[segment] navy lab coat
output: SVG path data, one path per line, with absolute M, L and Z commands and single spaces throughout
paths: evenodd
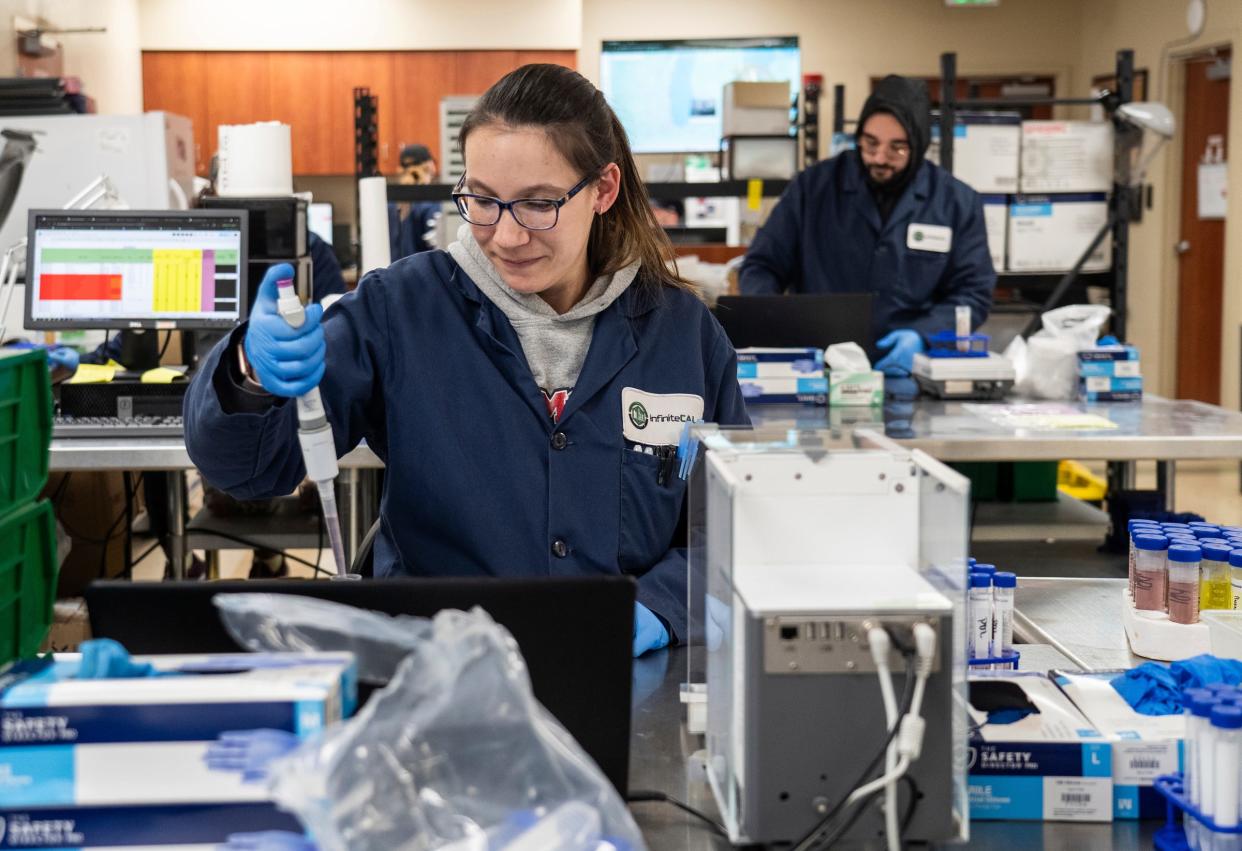
M 996 276 L 990 256 L 980 197 L 970 188 L 932 163 L 924 162 L 884 224 L 863 174 L 856 151 L 851 150 L 808 168 L 795 177 L 748 249 L 740 274 L 739 289 L 745 294 L 870 292 L 874 294 L 873 330 L 877 339 L 901 327 L 918 331 L 923 337 L 955 327 L 954 307 L 965 304 L 971 308 L 973 328 L 983 323 L 990 309 Z M 946 254 L 909 247 L 909 231 L 912 224 L 938 225 L 952 228 L 951 248 Z
M 446 252 L 417 254 L 374 272 L 326 312 L 327 368 L 320 387 L 340 455 L 364 440 L 387 465 L 374 558 L 376 576 L 568 576 L 628 574 L 638 578 L 638 600 L 667 621 L 675 640 L 687 640 L 685 553 L 673 546 L 687 486 L 675 473 L 658 484 L 658 458 L 629 448 L 623 436 L 622 388 L 701 396 L 705 420 L 729 424 L 748 423 L 736 375 L 736 355 L 720 326 L 694 294 L 666 287 L 653 297 L 634 284 L 598 316 L 582 372 L 555 426 L 510 322 Z M 213 350 L 189 388 L 185 403 L 185 439 L 191 458 L 209 481 L 239 498 L 252 499 L 290 493 L 304 477 L 294 404 L 238 388 L 234 350 L 246 331 L 243 325 Z

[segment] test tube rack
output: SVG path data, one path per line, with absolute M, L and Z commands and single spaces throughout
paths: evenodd
M 1191 851 L 1185 835 L 1184 827 L 1188 816 L 1207 828 L 1210 832 L 1222 835 L 1242 835 L 1242 824 L 1233 828 L 1220 827 L 1209 817 L 1203 814 L 1187 800 L 1183 780 L 1183 774 L 1179 773 L 1157 777 L 1154 782 L 1154 788 L 1166 799 L 1166 824 L 1156 832 L 1153 838 L 1154 846 L 1159 851 Z

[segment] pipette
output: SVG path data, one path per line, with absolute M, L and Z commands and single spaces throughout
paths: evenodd
M 348 576 L 348 566 L 345 560 L 334 487 L 338 471 L 336 451 L 331 426 L 326 417 L 319 390 L 317 386 L 297 398 L 298 436 L 309 478 L 316 483 L 320 498 L 323 516 L 337 569 L 337 578 Z M 293 279 L 285 278 L 277 281 L 278 294 L 277 311 L 292 328 L 301 327 L 305 320 L 305 310 L 294 288 Z

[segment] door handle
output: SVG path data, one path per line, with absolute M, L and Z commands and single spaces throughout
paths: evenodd
M 1175 250 L 1178 255 L 1183 255 L 1189 252 L 1191 248 L 1191 243 L 1187 240 L 1182 239 L 1175 246 Z

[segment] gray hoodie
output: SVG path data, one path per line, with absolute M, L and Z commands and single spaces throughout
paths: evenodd
M 480 289 L 508 318 L 517 335 L 536 382 L 550 400 L 560 391 L 573 392 L 591 341 L 596 316 L 614 302 L 634 280 L 640 267 L 638 260 L 610 275 L 600 277 L 589 287 L 584 297 L 566 313 L 560 315 L 538 295 L 518 293 L 506 284 L 474 238 L 469 225 L 463 225 L 458 232 L 458 241 L 449 246 L 448 252 Z

